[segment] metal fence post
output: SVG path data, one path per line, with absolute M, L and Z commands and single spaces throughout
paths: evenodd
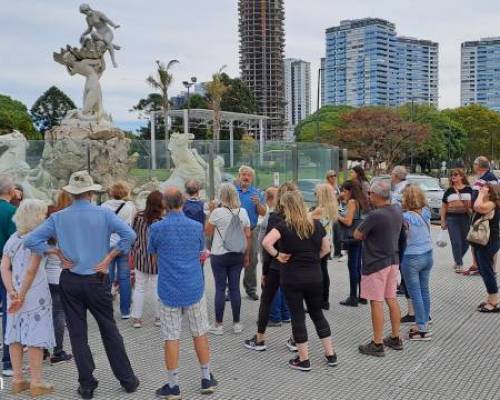
M 331 169 L 336 171 L 338 175 L 339 171 L 339 148 L 335 146 L 336 147 L 334 147 L 330 149 L 330 153 Z
M 342 149 L 342 169 L 344 173 L 344 180 L 347 180 L 348 168 L 348 150 L 346 149 Z
M 208 162 L 209 166 L 209 199 L 214 201 L 215 197 L 215 186 L 214 165 L 214 147 L 213 143 L 208 143 L 209 149 L 209 158 Z
M 292 165 L 293 177 L 293 181 L 297 183 L 299 178 L 299 155 L 298 148 L 296 144 L 294 144 L 292 148 Z
M 150 120 L 151 127 L 150 148 L 151 160 L 150 165 L 152 170 L 156 170 L 157 169 L 156 156 L 156 122 L 155 114 L 154 111 L 151 115 Z

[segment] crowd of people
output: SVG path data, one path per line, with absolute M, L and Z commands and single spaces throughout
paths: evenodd
M 0 220 L 2 332 L 2 376 L 11 377 L 12 394 L 29 391 L 33 397 L 54 392 L 54 386 L 43 380 L 42 367 L 46 357 L 53 364 L 74 360 L 78 374 L 78 395 L 91 400 L 99 383 L 94 374 L 95 367 L 88 339 L 87 311 L 96 319 L 112 372 L 126 393 L 135 392 L 141 384 L 131 365 L 124 343 L 114 318 L 113 300 L 118 296 L 120 317 L 139 330 L 145 323 L 143 317 L 147 294 L 154 294 L 154 325 L 159 326 L 163 340 L 167 382 L 155 392 L 159 397 L 171 400 L 180 399 L 179 359 L 182 318 L 186 315 L 200 367 L 200 392 L 206 394 L 214 393 L 218 384 L 211 367 L 208 334 L 224 335 L 224 314 L 226 302 L 230 302 L 233 333 L 242 333 L 240 281 L 249 300 L 260 301 L 255 334 L 241 344 L 253 352 L 266 350 L 266 329 L 270 326 L 292 325 L 286 347 L 297 354 L 287 363 L 290 368 L 301 371 L 311 371 L 306 320 L 309 315 L 323 348 L 325 366 L 334 367 L 338 362 L 329 322 L 323 311 L 331 309 L 328 261 L 347 255 L 349 296 L 339 304 L 350 308 L 370 303 L 373 337 L 368 343 L 359 345 L 359 353 L 382 358 L 387 348 L 403 351 L 401 324 L 411 323 L 407 333 L 410 342 L 432 340 L 430 277 L 434 262 L 430 212 L 424 190 L 408 181 L 406 168 L 396 165 L 389 179 L 377 179 L 370 184 L 361 166 L 352 167 L 349 178 L 338 184 L 336 171 L 328 171 L 324 183 L 315 187 L 316 203 L 309 208 L 293 181 L 263 191 L 254 186 L 255 173 L 251 167 L 241 166 L 234 183 L 222 183 L 216 201 L 203 202 L 200 195 L 202 188 L 199 182 L 189 179 L 184 188 L 170 187 L 164 192 L 150 192 L 144 210 L 136 210 L 127 182 L 116 182 L 109 190 L 110 200 L 96 206 L 94 196 L 103 190 L 86 171 L 74 172 L 52 206 L 35 199 L 23 199 L 22 189 L 8 175 L 0 175 Z M 483 313 L 500 313 L 495 266 L 499 246 L 500 186 L 485 157 L 474 160 L 475 183 L 471 186 L 463 169 L 452 169 L 441 212 L 441 228 L 449 232 L 455 272 L 467 275 L 480 273 L 488 295 L 476 308 Z M 208 258 L 215 283 L 214 322 L 209 321 L 205 288 Z M 389 308 L 391 332 L 384 336 L 384 302 Z M 408 311 L 402 318 L 397 291 L 406 295 Z M 474 264 L 466 270 L 462 259 L 471 246 Z M 26 350 L 29 358 L 29 381 L 23 368 L 23 355 Z M 64 350 L 65 328 L 70 336 L 72 354 Z M 258 286 L 257 266 L 260 257 L 262 267 L 261 282 Z

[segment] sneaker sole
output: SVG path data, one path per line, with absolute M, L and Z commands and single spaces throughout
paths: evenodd
M 289 351 L 292 352 L 297 352 L 298 350 L 297 348 L 290 345 L 291 344 L 286 343 L 286 345 Z
M 267 347 L 265 346 L 253 346 L 247 345 L 245 342 L 244 346 L 248 349 L 256 351 L 266 351 Z
M 366 352 L 359 350 L 360 353 L 365 355 L 379 357 L 385 357 L 385 352 L 378 353 L 372 352 Z
M 327 362 L 327 366 L 332 367 L 336 367 L 338 365 L 338 361 L 337 361 L 333 363 Z
M 221 336 L 225 333 L 222 331 L 223 332 L 217 331 L 209 331 L 211 330 L 207 331 L 212 335 Z
M 180 400 L 182 399 L 181 395 L 170 395 L 166 396 L 158 395 L 157 393 L 156 397 L 161 399 L 168 400 Z
M 422 337 L 417 337 L 413 338 L 409 338 L 410 341 L 431 341 L 432 339 L 432 337 L 420 338 Z
M 300 371 L 305 372 L 309 372 L 311 371 L 311 367 L 307 368 L 298 366 L 295 366 L 288 364 L 291 369 Z
M 214 387 L 203 389 L 200 390 L 200 393 L 204 395 L 208 395 L 213 394 L 216 390 L 217 387 L 215 385 Z

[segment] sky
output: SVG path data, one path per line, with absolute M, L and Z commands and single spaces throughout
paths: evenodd
M 182 91 L 182 81 L 194 75 L 201 81 L 207 81 L 220 66 L 227 65 L 227 74 L 237 76 L 239 72 L 237 0 L 100 0 L 90 2 L 91 7 L 104 12 L 114 22 L 122 26 L 115 31 L 114 42 L 123 47 L 116 55 L 119 67 L 114 70 L 107 55 L 107 69 L 101 79 L 104 107 L 120 126 L 132 126 L 138 115 L 129 111 L 138 100 L 152 91 L 145 82 L 146 77 L 155 71 L 154 61 L 176 59 L 181 62 L 172 69 L 175 80 L 171 91 L 172 95 Z M 460 44 L 464 41 L 500 35 L 500 0 L 357 0 L 285 0 L 286 57 L 300 58 L 311 62 L 313 110 L 316 106 L 317 73 L 320 59 L 325 53 L 325 29 L 339 24 L 340 20 L 370 17 L 383 18 L 395 23 L 398 35 L 410 36 L 435 41 L 440 44 L 440 108 L 455 107 L 460 104 Z M 0 17 L 0 92 L 22 101 L 30 108 L 36 99 L 53 84 L 66 93 L 81 107 L 84 77 L 69 75 L 63 66 L 53 61 L 51 53 L 69 44 L 75 46 L 86 26 L 84 16 L 77 11 L 81 1 L 69 0 L 4 0 Z

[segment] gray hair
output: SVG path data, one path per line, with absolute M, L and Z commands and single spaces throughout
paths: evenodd
M 17 230 L 19 234 L 23 235 L 28 233 L 35 229 L 39 225 L 45 220 L 47 216 L 48 206 L 44 201 L 35 199 L 26 199 L 21 202 L 19 207 L 14 215 L 13 220 L 16 225 Z
M 407 174 L 407 170 L 405 167 L 401 165 L 398 165 L 394 167 L 391 173 L 391 174 L 396 176 L 396 177 L 402 181 L 406 180 Z
M 192 196 L 199 192 L 201 190 L 201 186 L 200 182 L 194 179 L 189 179 L 191 180 L 186 181 L 185 186 L 185 191 L 188 195 Z
M 14 187 L 14 182 L 11 176 L 6 174 L 0 174 L 0 195 L 5 195 L 9 193 Z
M 254 178 L 255 176 L 255 170 L 251 167 L 247 165 L 243 165 L 239 167 L 238 174 L 242 174 L 241 173 L 246 171 L 251 173 Z
M 375 180 L 372 184 L 370 188 L 370 191 L 374 194 L 386 200 L 390 200 L 391 196 L 391 187 L 390 182 L 389 182 L 385 180 Z
M 174 187 L 170 187 L 165 191 L 164 195 L 163 195 L 166 206 L 168 210 L 175 210 L 179 209 L 183 206 L 184 200 L 182 193 L 178 188 Z
M 474 160 L 474 164 L 478 166 L 478 167 L 482 169 L 489 170 L 490 168 L 490 164 L 489 159 L 483 156 L 479 156 Z
M 228 207 L 232 209 L 239 208 L 240 206 L 240 201 L 239 196 L 235 187 L 232 183 L 224 183 L 220 185 L 219 192 L 219 198 L 223 206 Z

